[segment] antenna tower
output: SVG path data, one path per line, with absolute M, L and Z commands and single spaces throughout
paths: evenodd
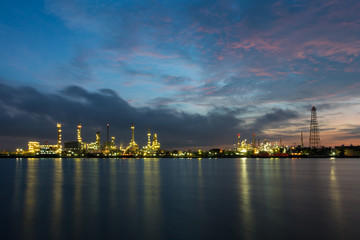
M 255 148 L 256 148 L 256 145 L 255 134 L 253 134 L 252 143 L 252 147 Z
M 317 118 L 317 110 L 314 105 L 313 107 L 312 105 L 311 114 L 310 130 L 309 147 L 314 148 L 319 148 L 320 146 L 320 139 L 319 128 Z

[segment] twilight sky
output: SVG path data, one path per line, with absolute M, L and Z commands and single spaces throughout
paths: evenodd
M 360 144 L 360 0 L 294 1 L 246 0 L 238 1 L 224 0 L 220 1 L 202 0 L 143 1 L 81 0 L 2 0 L 0 6 L 0 149 L 6 148 L 25 147 L 28 140 L 56 142 L 56 122 L 63 123 L 63 137 L 65 141 L 75 140 L 77 123 L 82 122 L 84 141 L 95 141 L 95 132 L 101 130 L 105 138 L 105 125 L 110 122 L 110 133 L 116 137 L 116 143 L 127 145 L 130 139 L 130 123 L 135 122 L 135 139 L 141 146 L 145 144 L 148 125 L 155 132 L 164 148 L 228 147 L 236 142 L 236 134 L 240 133 L 243 138 L 251 139 L 251 134 L 255 133 L 257 138 L 277 141 L 281 138 L 287 145 L 300 144 L 300 131 L 304 132 L 305 145 L 309 144 L 308 137 L 311 105 L 317 106 L 321 140 L 322 145 Z

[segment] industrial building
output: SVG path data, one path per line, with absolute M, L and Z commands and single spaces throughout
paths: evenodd
M 248 143 L 247 139 L 241 139 L 241 135 L 237 133 L 237 142 L 234 146 L 233 150 L 226 151 L 222 150 L 202 151 L 181 151 L 165 152 L 161 150 L 161 146 L 156 133 L 152 134 L 149 126 L 147 134 L 147 144 L 140 149 L 135 140 L 135 126 L 133 122 L 131 125 L 131 138 L 128 146 L 123 147 L 122 143 L 117 146 L 115 136 L 110 136 L 110 124 L 106 124 L 106 141 L 101 142 L 100 130 L 95 133 L 95 142 L 85 143 L 82 137 L 82 125 L 80 122 L 76 128 L 76 141 L 62 141 L 62 125 L 57 122 L 57 142 L 53 145 L 46 144 L 42 145 L 36 141 L 28 141 L 28 152 L 21 149 L 16 150 L 18 154 L 26 154 L 32 156 L 50 155 L 67 156 L 102 156 L 106 157 L 117 156 L 127 156 L 150 157 L 166 156 L 183 157 L 193 157 L 220 156 L 224 157 L 229 156 L 284 157 L 289 156 L 323 156 L 327 155 L 332 156 L 356 156 L 360 155 L 360 147 L 347 146 L 336 147 L 335 151 L 330 148 L 320 148 L 320 140 L 319 125 L 317 119 L 317 110 L 315 106 L 312 106 L 311 111 L 309 147 L 304 147 L 303 136 L 303 132 L 300 133 L 301 145 L 291 147 L 283 146 L 281 138 L 279 145 L 277 141 L 272 143 L 265 139 L 261 141 L 257 139 L 255 134 L 252 134 L 252 141 Z
M 28 151 L 27 153 L 34 155 L 58 155 L 62 153 L 62 144 L 61 139 L 62 137 L 61 132 L 62 132 L 61 128 L 61 124 L 58 123 L 57 126 L 57 130 L 58 134 L 57 139 L 57 144 L 53 145 L 46 144 L 42 145 L 39 144 L 41 143 L 34 141 L 29 141 L 28 144 Z
M 49 155 L 72 156 L 82 156 L 91 154 L 94 156 L 127 156 L 131 155 L 142 156 L 156 156 L 160 150 L 160 141 L 159 143 L 156 132 L 151 138 L 150 127 L 147 135 L 148 139 L 148 144 L 140 150 L 138 145 L 135 141 L 135 126 L 132 122 L 131 129 L 131 139 L 129 145 L 124 148 L 121 143 L 118 147 L 115 141 L 116 140 L 115 136 L 110 137 L 109 132 L 109 124 L 106 125 L 107 133 L 106 140 L 101 144 L 100 131 L 96 132 L 95 141 L 88 143 L 84 142 L 82 136 L 82 125 L 80 122 L 76 128 L 76 141 L 62 141 L 62 126 L 59 122 L 57 125 L 57 140 L 56 144 L 52 145 L 47 144 L 43 145 L 36 141 L 28 141 L 28 150 L 26 154 L 35 156 L 36 155 Z M 23 153 L 23 151 L 18 150 L 17 153 Z
M 132 123 L 131 128 L 132 133 L 132 137 L 130 141 L 129 145 L 126 149 L 125 153 L 128 154 L 138 154 L 139 152 L 139 147 L 137 143 L 136 144 L 134 134 L 135 128 L 134 123 Z
M 150 127 L 149 126 L 147 137 L 148 135 L 148 138 L 147 145 L 142 148 L 142 152 L 144 156 L 153 156 L 157 154 L 160 149 L 160 144 L 157 139 L 157 135 L 158 134 L 154 133 L 152 142 L 151 139 Z

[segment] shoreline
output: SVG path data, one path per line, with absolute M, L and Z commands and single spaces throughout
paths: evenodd
M 63 159 L 71 158 L 83 158 L 92 159 L 90 158 L 107 159 L 113 158 L 120 159 L 137 159 L 144 158 L 144 159 L 148 158 L 149 159 L 154 158 L 175 159 L 208 159 L 231 158 L 248 158 L 271 159 L 281 159 L 290 158 L 294 159 L 311 158 L 360 158 L 360 156 L 305 156 L 307 155 L 302 156 L 296 155 L 298 156 L 180 156 L 150 156 L 152 157 L 146 156 L 63 156 L 49 155 L 35 156 L 15 155 L 10 155 L 6 156 L 0 156 L 0 159 L 13 158 L 28 158 L 26 159 L 33 158 L 37 159 L 48 158 L 65 158 Z

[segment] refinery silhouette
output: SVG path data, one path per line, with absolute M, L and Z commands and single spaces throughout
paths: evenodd
M 261 142 L 253 133 L 251 143 L 248 143 L 247 139 L 241 140 L 241 135 L 237 133 L 237 140 L 232 149 L 227 150 L 216 148 L 208 150 L 192 150 L 182 151 L 174 150 L 170 151 L 162 149 L 156 133 L 152 135 L 149 126 L 147 136 L 147 145 L 140 148 L 135 141 L 135 126 L 133 122 L 131 125 L 131 139 L 128 146 L 124 147 L 121 143 L 118 147 L 115 143 L 115 137 L 110 137 L 109 132 L 110 125 L 106 124 L 106 137 L 105 141 L 101 141 L 100 131 L 96 132 L 96 138 L 95 142 L 85 143 L 82 139 L 82 125 L 79 123 L 76 130 L 77 137 L 76 141 L 72 141 L 62 142 L 62 127 L 61 123 L 57 123 L 57 140 L 56 144 L 41 144 L 37 141 L 29 141 L 27 150 L 17 148 L 15 152 L 4 151 L 0 153 L 0 157 L 7 157 L 11 156 L 22 157 L 120 157 L 216 157 L 330 157 L 356 157 L 360 156 L 360 146 L 338 146 L 334 148 L 321 146 L 320 141 L 320 137 L 319 124 L 317 118 L 317 110 L 315 106 L 312 106 L 311 113 L 309 139 L 309 144 L 306 148 L 304 144 L 303 132 L 300 132 L 301 144 L 297 146 L 287 146 L 282 144 L 282 139 L 278 142 L 272 143 L 265 139 Z

